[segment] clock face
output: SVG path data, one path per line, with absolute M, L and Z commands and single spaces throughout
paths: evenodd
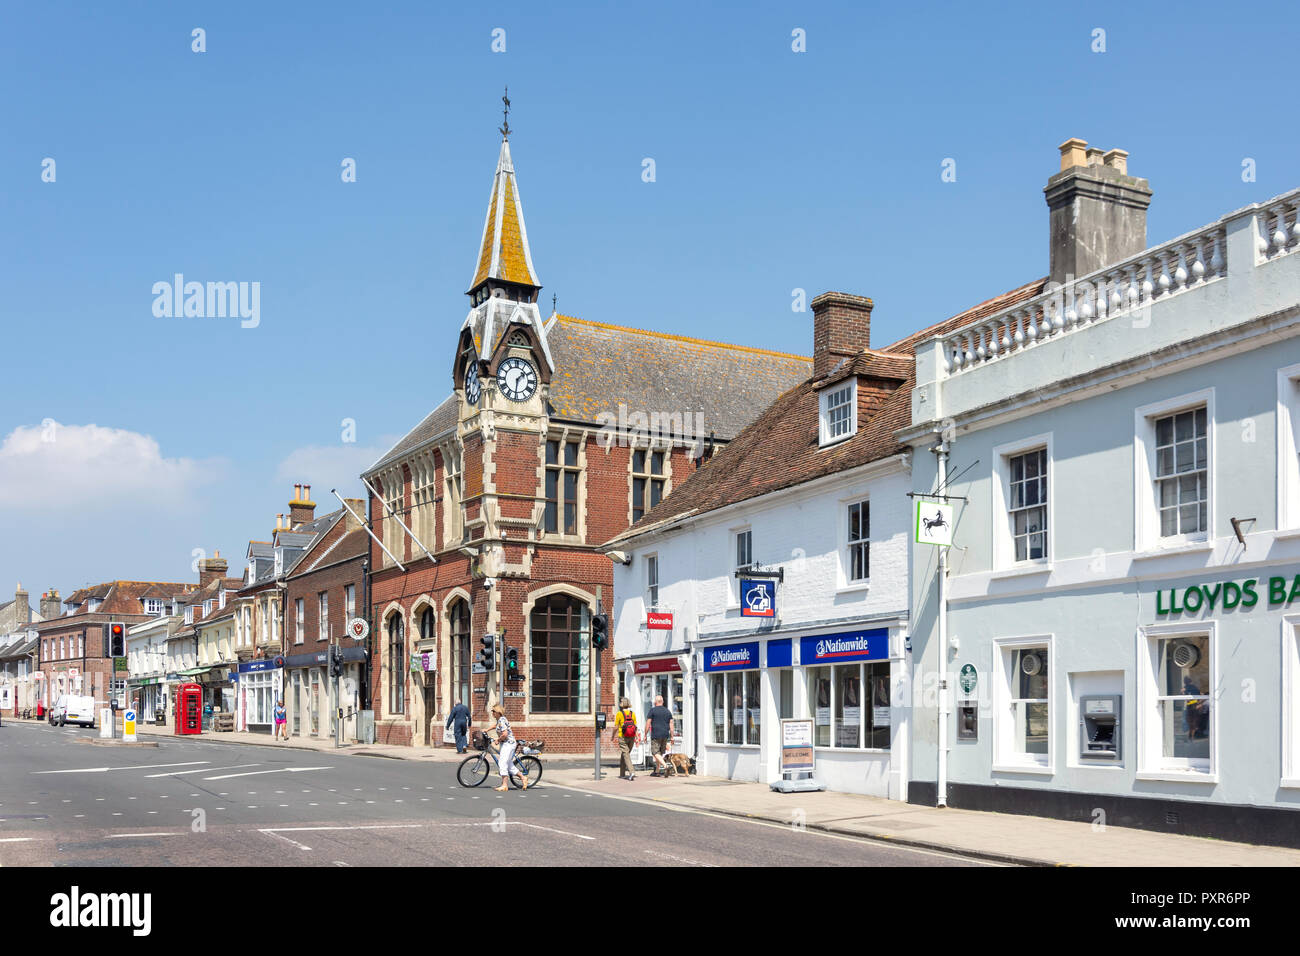
M 480 382 L 478 376 L 475 372 L 471 371 L 467 375 L 465 386 L 465 395 L 467 402 L 471 405 L 477 405 L 479 401 L 481 392 Z
M 529 362 L 519 357 L 508 357 L 498 366 L 497 379 L 498 387 L 502 394 L 512 401 L 521 402 L 531 397 L 536 390 L 538 382 L 537 372 Z

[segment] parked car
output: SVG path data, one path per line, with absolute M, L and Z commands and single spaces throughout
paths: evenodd
M 94 698 L 90 696 L 68 695 L 61 695 L 49 711 L 48 719 L 53 726 L 64 726 L 70 722 L 94 729 L 96 717 Z

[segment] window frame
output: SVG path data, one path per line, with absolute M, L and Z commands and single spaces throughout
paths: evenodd
M 406 657 L 406 631 L 404 613 L 399 609 L 392 611 L 385 619 L 388 666 L 388 694 L 389 714 L 404 714 L 406 701 L 405 684 L 407 677 L 406 671 L 408 664 Z
M 1218 783 L 1219 713 L 1219 673 L 1217 621 L 1207 620 L 1148 625 L 1138 629 L 1136 653 L 1137 704 L 1133 716 L 1137 747 L 1136 780 Z M 1207 687 L 1198 697 L 1205 697 L 1209 705 L 1209 758 L 1164 758 L 1160 735 L 1165 725 L 1158 712 L 1159 701 L 1180 696 L 1160 693 L 1159 648 L 1162 641 L 1205 636 L 1209 655 Z
M 630 519 L 633 524 L 659 504 L 667 496 L 668 490 L 670 456 L 671 448 L 659 448 L 647 446 L 631 448 L 629 453 L 630 485 Z M 639 486 L 642 490 L 642 503 L 638 513 L 636 494 Z M 636 460 L 638 455 L 643 456 L 643 470 L 637 471 Z M 654 471 L 654 460 L 657 455 L 661 458 L 659 473 Z M 656 483 L 658 485 L 657 498 L 654 493 Z
M 1031 773 L 1049 775 L 1055 774 L 1057 754 L 1055 725 L 1061 691 L 1057 675 L 1060 668 L 1055 647 L 1054 634 L 993 638 L 993 734 L 992 771 L 1006 773 Z M 1047 694 L 1047 753 L 1042 755 L 1025 753 L 1015 748 L 1014 741 L 1019 728 L 1014 707 L 1017 702 L 1041 702 L 1041 698 L 1021 698 L 1013 682 L 1017 680 L 1019 652 L 1046 648 L 1048 661 Z
M 304 643 L 304 598 L 295 598 L 295 644 L 300 645 Z
M 1278 474 L 1277 481 L 1277 525 L 1279 531 L 1300 535 L 1300 363 L 1277 369 L 1277 432 L 1276 445 Z
M 589 714 L 593 712 L 593 673 L 596 653 L 592 647 L 590 624 L 593 607 L 582 597 L 562 590 L 535 596 L 527 610 L 528 640 L 528 708 L 530 715 L 551 717 Z M 558 629 L 551 626 L 553 611 L 550 604 L 560 598 L 569 604 L 564 613 L 570 622 L 576 614 L 577 629 Z M 570 685 L 571 692 L 563 697 L 571 706 L 567 709 L 556 709 L 551 702 L 561 698 L 550 691 L 555 683 Z M 555 667 L 566 667 L 575 669 L 577 676 L 555 678 Z M 543 603 L 546 627 L 537 627 L 536 616 Z M 551 635 L 566 635 L 565 647 L 561 648 L 553 644 Z M 567 664 L 552 658 L 565 653 L 571 655 Z M 538 693 L 539 681 L 545 692 Z
M 841 502 L 843 508 L 842 513 L 843 545 L 840 552 L 842 561 L 842 587 L 846 589 L 867 587 L 870 583 L 870 548 L 871 542 L 870 519 L 870 496 L 863 495 Z M 852 511 L 855 507 L 863 510 L 865 514 L 865 535 L 855 540 L 851 535 Z M 853 577 L 853 556 L 855 546 L 865 546 L 865 555 L 864 560 L 865 574 L 860 577 Z M 861 531 L 863 522 L 859 521 L 859 528 Z
M 741 670 L 713 671 L 707 673 L 710 710 L 710 746 L 760 749 L 762 745 L 762 728 L 763 669 L 759 668 L 748 668 Z M 732 704 L 733 682 L 740 689 L 742 717 L 739 741 L 731 741 L 734 712 Z M 722 688 L 723 720 L 721 724 L 716 723 L 717 699 L 715 689 L 718 685 Z M 759 713 L 757 733 L 753 734 L 754 726 L 751 715 L 756 708 Z M 751 683 L 757 681 L 757 701 L 751 697 Z M 750 736 L 756 736 L 757 740 L 751 740 Z
M 1216 482 L 1216 439 L 1215 388 L 1204 389 L 1135 408 L 1134 448 L 1135 550 L 1139 552 L 1158 552 L 1178 548 L 1210 547 L 1215 537 Z M 1164 536 L 1160 534 L 1159 493 L 1156 483 L 1156 421 L 1181 412 L 1198 409 L 1203 406 L 1206 412 L 1206 529 L 1200 532 Z
M 828 447 L 852 438 L 857 433 L 858 421 L 857 407 L 858 385 L 856 377 L 850 377 L 824 387 L 819 394 L 819 447 Z M 831 398 L 844 392 L 846 389 L 849 393 L 846 403 L 849 409 L 848 428 L 844 434 L 832 435 L 831 415 L 832 409 Z M 834 409 L 840 408 L 838 403 Z
M 1054 432 L 1047 432 L 995 446 L 993 450 L 992 500 L 993 526 L 993 570 L 1026 570 L 1032 572 L 1050 569 L 1053 563 L 1055 544 L 1054 521 L 1054 498 L 1056 477 L 1054 463 Z M 1013 459 L 1037 450 L 1045 451 L 1046 503 L 1046 542 L 1045 557 L 1038 559 L 1028 558 L 1018 562 L 1015 557 L 1015 537 L 1012 525 L 1013 513 L 1011 506 L 1011 463 Z
M 329 641 L 328 603 L 328 590 L 324 590 L 317 593 L 318 603 L 318 641 Z
M 656 610 L 659 606 L 659 571 L 658 554 L 653 552 L 644 556 L 646 571 L 645 601 L 647 610 Z
M 583 499 L 584 443 L 582 438 L 565 435 L 558 437 L 547 436 L 543 442 L 542 530 L 544 534 L 554 537 L 573 539 L 580 539 L 583 533 L 584 525 L 581 504 Z M 572 531 L 567 530 L 566 510 L 571 504 L 574 510 Z M 568 445 L 575 445 L 574 464 L 566 464 L 566 454 Z M 573 497 L 571 503 L 565 493 L 570 473 L 573 477 Z M 555 498 L 550 497 L 548 486 L 553 472 L 555 476 Z M 549 461 L 550 447 L 553 442 L 556 446 L 556 462 Z M 550 528 L 552 507 L 554 511 L 555 529 Z

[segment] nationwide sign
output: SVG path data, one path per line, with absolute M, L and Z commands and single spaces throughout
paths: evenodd
M 888 628 L 873 629 L 801 638 L 801 661 L 803 665 L 887 659 L 889 649 Z
M 759 668 L 759 642 L 750 642 L 741 644 L 727 645 L 704 649 L 705 671 L 736 670 Z
M 741 598 L 741 617 L 756 617 L 771 618 L 775 617 L 775 590 L 776 582 L 772 580 L 754 580 L 742 579 L 740 584 Z
M 671 631 L 673 628 L 673 616 L 671 612 L 647 612 L 646 629 L 667 630 Z

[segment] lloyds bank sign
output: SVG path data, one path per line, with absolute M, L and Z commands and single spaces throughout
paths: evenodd
M 1156 597 L 1156 616 L 1166 616 L 1171 614 L 1211 612 L 1217 608 L 1231 610 L 1239 607 L 1244 610 L 1255 607 L 1263 595 L 1269 606 L 1288 605 L 1300 598 L 1300 574 L 1290 578 L 1276 575 L 1267 579 L 1250 579 L 1239 582 L 1230 581 L 1211 584 L 1198 584 L 1183 588 L 1173 588 L 1158 591 Z

